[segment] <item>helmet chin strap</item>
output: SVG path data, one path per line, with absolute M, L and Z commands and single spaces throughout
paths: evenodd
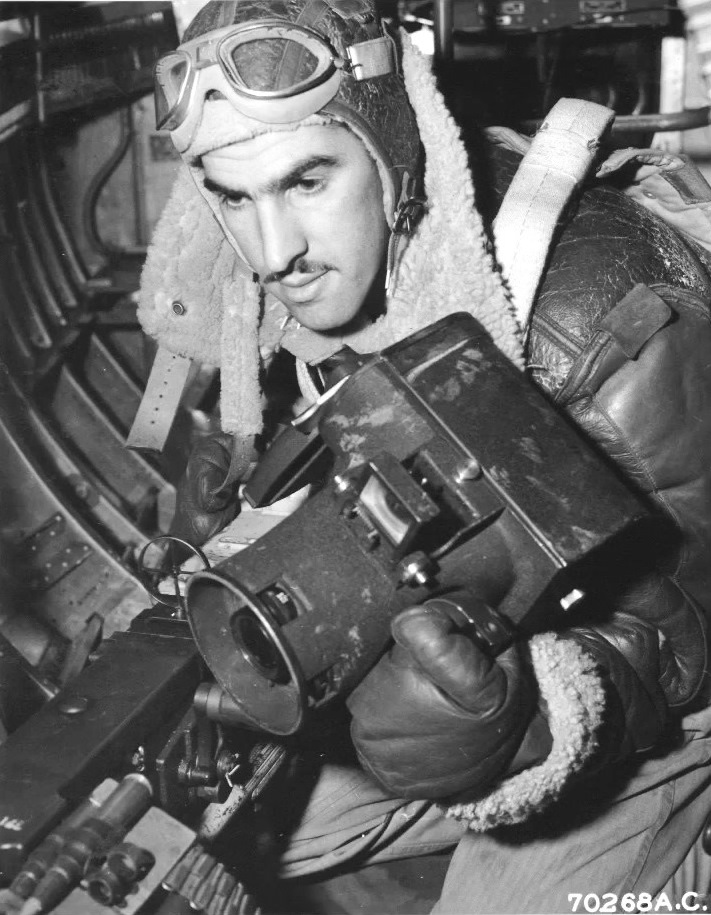
M 397 267 L 409 239 L 426 210 L 426 199 L 420 191 L 418 179 L 405 172 L 402 181 L 400 197 L 394 215 L 388 246 L 386 268 L 386 295 L 390 296 L 394 289 L 394 283 L 397 272 Z

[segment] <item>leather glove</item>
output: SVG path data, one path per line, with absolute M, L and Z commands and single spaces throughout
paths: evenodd
M 506 773 L 521 746 L 536 709 L 537 693 L 535 679 L 522 660 L 518 646 L 509 647 L 494 660 L 464 635 L 447 611 L 447 600 L 435 599 L 400 613 L 391 624 L 395 645 L 376 665 L 349 698 L 348 705 L 353 716 L 351 735 L 361 763 L 385 788 L 402 797 L 422 799 L 479 794 Z
M 234 478 L 228 485 L 224 486 L 231 463 L 233 444 L 232 436 L 228 433 L 218 432 L 201 438 L 194 447 L 188 460 L 184 474 L 177 487 L 176 502 L 176 512 L 169 532 L 198 546 L 204 543 L 233 520 L 240 512 L 238 491 L 245 468 L 233 474 Z

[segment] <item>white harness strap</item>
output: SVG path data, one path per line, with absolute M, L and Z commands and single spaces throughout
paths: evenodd
M 562 99 L 551 110 L 526 153 L 506 194 L 494 224 L 496 255 L 504 277 L 508 283 L 518 320 L 523 332 L 527 334 L 530 315 L 540 280 L 544 270 L 556 225 L 575 188 L 583 181 L 594 160 L 601 136 L 615 116 L 613 111 L 601 105 L 576 99 Z

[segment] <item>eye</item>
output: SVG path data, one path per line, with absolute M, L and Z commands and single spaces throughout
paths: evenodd
M 300 192 L 307 194 L 317 193 L 325 187 L 326 183 L 325 179 L 320 177 L 306 176 L 302 176 L 298 181 L 295 186 Z
M 246 198 L 242 195 L 238 196 L 223 194 L 221 194 L 219 200 L 221 207 L 228 210 L 237 210 L 244 207 Z

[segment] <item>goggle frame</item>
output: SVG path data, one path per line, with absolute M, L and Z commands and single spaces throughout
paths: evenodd
M 190 147 L 198 128 L 205 98 L 210 91 L 219 91 L 239 113 L 262 122 L 278 124 L 298 121 L 322 109 L 337 93 L 343 73 L 358 81 L 397 72 L 394 42 L 385 30 L 380 37 L 348 46 L 345 57 L 339 55 L 325 37 L 308 27 L 278 19 L 264 19 L 219 29 L 186 43 L 158 60 L 154 68 L 157 130 L 169 130 L 177 149 L 182 153 Z M 275 38 L 296 41 L 315 57 L 317 64 L 311 76 L 283 89 L 256 90 L 245 84 L 234 61 L 233 52 L 242 44 Z M 173 99 L 168 98 L 165 81 L 159 73 L 170 62 L 186 64 L 186 72 Z

